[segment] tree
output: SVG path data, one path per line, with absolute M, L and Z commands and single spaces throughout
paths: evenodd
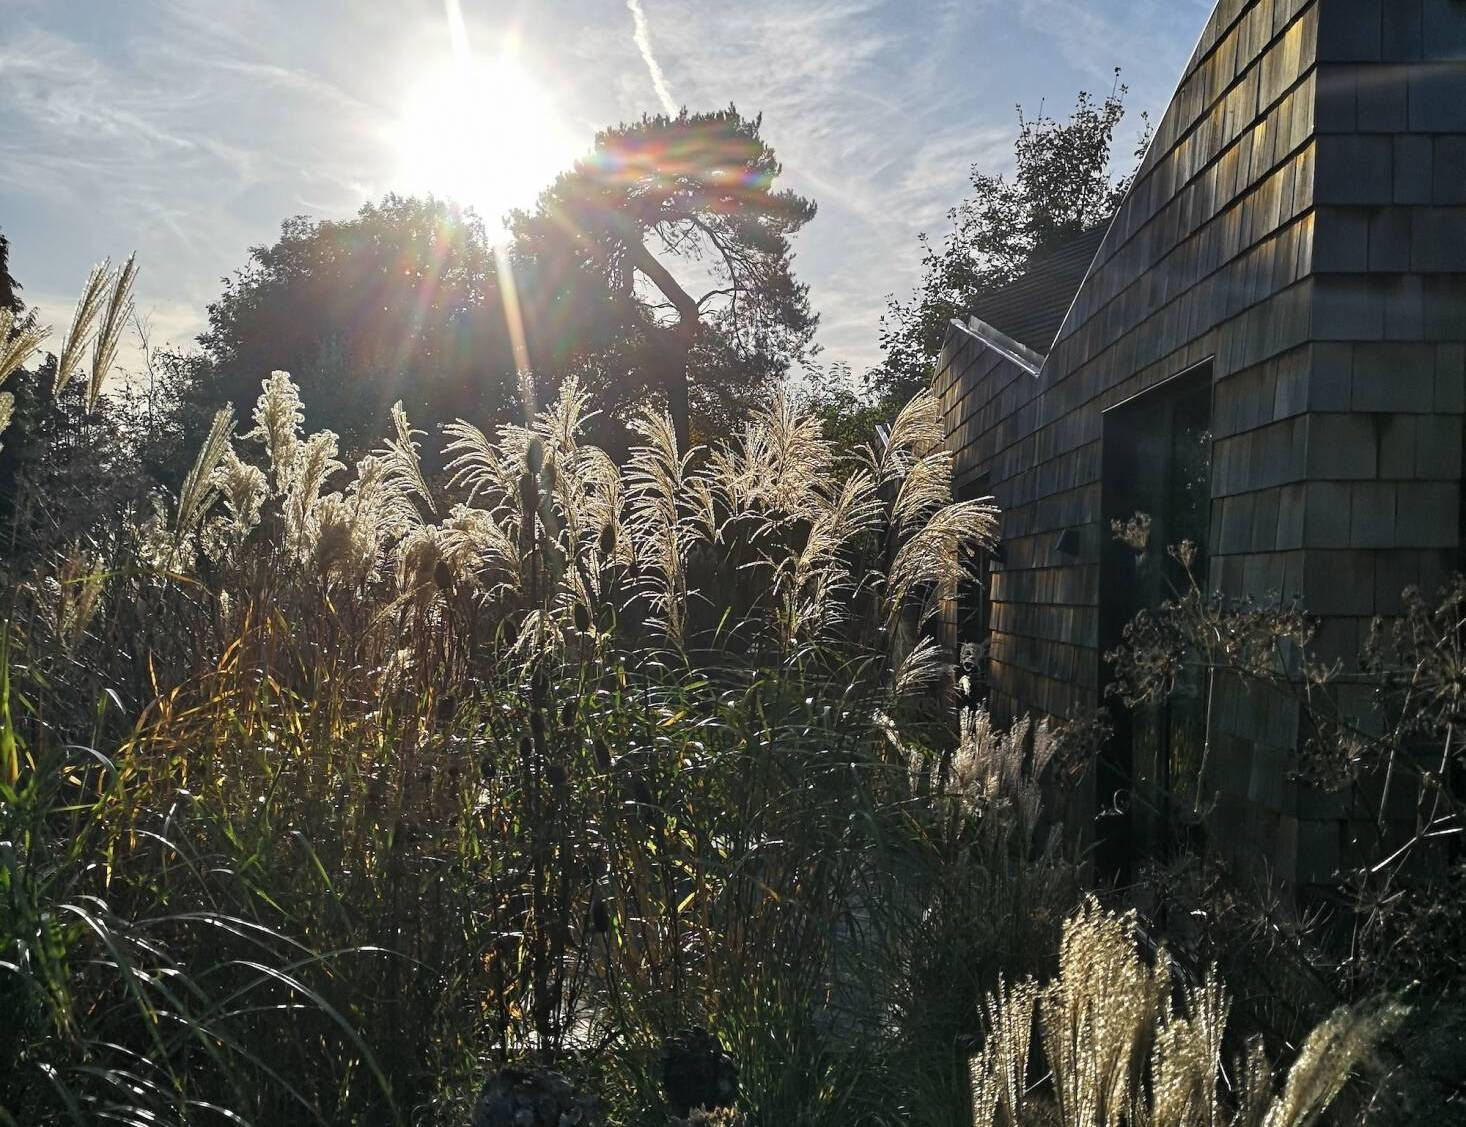
M 727 406 L 743 392 L 779 374 L 808 351 L 817 319 L 808 305 L 807 287 L 793 279 L 790 237 L 814 216 L 815 204 L 791 192 L 772 189 L 782 167 L 760 134 L 761 118 L 744 119 L 732 106 L 714 113 L 650 116 L 598 133 L 592 152 L 543 194 L 534 213 L 514 216 L 516 269 L 532 279 L 528 318 L 537 318 L 539 349 L 531 349 L 537 372 L 594 362 L 622 383 L 611 396 L 635 399 L 654 387 L 662 391 L 684 448 L 690 439 L 690 386 L 702 391 L 706 413 L 715 416 L 720 391 Z M 559 356 L 550 353 L 568 339 L 576 344 Z M 566 333 L 553 331 L 556 322 L 571 322 Z
M 0 310 L 7 310 L 18 316 L 24 311 L 24 304 L 19 295 L 20 286 L 9 273 L 8 265 L 9 243 L 4 235 L 0 232 Z
M 1067 123 L 1040 112 L 1030 120 L 1019 106 L 1013 178 L 990 175 L 974 165 L 971 171 L 972 194 L 947 213 L 952 225 L 939 250 L 925 233 L 920 235 L 923 273 L 913 296 L 905 303 L 890 297 L 879 335 L 886 359 L 866 376 L 870 389 L 886 402 L 903 402 L 927 382 L 950 319 L 965 313 L 984 295 L 1019 276 L 1034 256 L 1108 220 L 1128 189 L 1130 178 L 1115 178 L 1110 167 L 1114 134 L 1124 115 L 1125 86 L 1118 84 L 1102 103 L 1081 91 Z M 1138 161 L 1150 139 L 1148 122 L 1135 153 Z
M 380 205 L 366 204 L 352 220 L 314 222 L 302 217 L 285 221 L 277 244 L 252 248 L 248 265 L 226 280 L 224 294 L 209 307 L 209 328 L 200 338 L 203 357 L 174 356 L 166 363 L 186 373 L 200 399 L 232 402 L 243 419 L 258 394 L 261 380 L 273 369 L 292 371 L 313 420 L 339 433 L 347 450 L 370 445 L 378 439 L 392 403 L 401 398 L 414 421 L 463 417 L 493 421 L 505 418 L 515 402 L 514 361 L 501 303 L 493 251 L 477 218 L 444 202 L 387 196 Z

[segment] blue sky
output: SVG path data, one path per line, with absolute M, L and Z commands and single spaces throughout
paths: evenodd
M 863 368 L 878 358 L 877 325 L 888 292 L 907 293 L 918 274 L 917 233 L 943 231 L 945 211 L 962 197 L 971 163 L 999 172 L 1010 165 L 1016 103 L 1064 112 L 1078 89 L 1107 94 L 1115 66 L 1122 66 L 1132 110 L 1161 111 L 1210 9 L 1210 0 L 595 0 L 462 0 L 463 30 L 476 57 L 513 60 L 513 83 L 491 87 L 477 111 L 435 116 L 430 99 L 454 59 L 449 14 L 440 0 L 0 0 L 0 227 L 12 242 L 11 265 L 28 301 L 59 327 L 93 260 L 139 251 L 138 306 L 152 318 L 154 342 L 186 343 L 202 326 L 221 277 L 244 263 L 250 245 L 273 241 L 286 216 L 343 217 L 390 190 L 445 190 L 466 157 L 446 147 L 441 169 L 422 155 L 434 128 L 514 164 L 472 163 L 484 204 L 531 202 L 536 171 L 568 163 L 598 127 L 670 104 L 764 112 L 764 131 L 785 165 L 785 184 L 817 200 L 820 214 L 797 239 L 797 268 L 822 316 L 822 358 Z M 533 130 L 510 127 L 530 106 Z M 1133 115 L 1122 142 L 1131 147 Z

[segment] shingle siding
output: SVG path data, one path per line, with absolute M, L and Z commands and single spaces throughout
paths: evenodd
M 1462 412 L 1466 383 L 1466 2 L 1446 0 L 1224 0 L 1217 4 L 1126 199 L 1110 225 L 1037 378 L 954 333 L 937 378 L 960 475 L 985 474 L 1003 510 L 1004 566 L 992 574 L 992 700 L 1002 715 L 1035 710 L 1063 717 L 1099 705 L 1099 556 L 1108 531 L 1101 526 L 1101 413 L 1206 359 L 1213 363 L 1210 583 L 1231 594 L 1298 596 L 1325 620 L 1320 641 L 1347 657 L 1371 615 L 1399 610 L 1399 586 L 1438 586 L 1459 554 Z M 1318 823 L 1320 804 L 1284 782 L 1280 758 L 1293 750 L 1297 721 L 1281 699 L 1264 708 L 1225 699 L 1210 773 L 1223 813 L 1267 836 L 1286 875 L 1306 880 L 1327 868 L 1343 835 Z M 1079 557 L 1060 556 L 1056 535 L 1068 527 L 1078 532 Z

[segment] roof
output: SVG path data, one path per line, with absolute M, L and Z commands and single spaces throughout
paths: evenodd
M 1101 224 L 1034 258 L 1025 272 L 1013 281 L 978 299 L 970 312 L 977 318 L 1006 336 L 1045 356 L 1050 350 L 1069 308 L 1085 277 L 1108 227 L 1107 222 Z

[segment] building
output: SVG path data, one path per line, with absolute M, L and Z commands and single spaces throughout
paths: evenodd
M 1163 593 L 1110 534 L 1110 519 L 1150 513 L 1152 550 L 1188 537 L 1198 543 L 1208 586 L 1232 595 L 1297 597 L 1322 622 L 1316 644 L 1324 657 L 1352 658 L 1372 617 L 1393 613 L 1407 584 L 1434 590 L 1461 564 L 1463 397 L 1466 392 L 1466 3 L 1461 0 L 1221 0 L 1213 12 L 1125 200 L 1108 226 L 1053 252 L 950 329 L 935 373 L 962 495 L 994 494 L 1002 509 L 1001 548 L 969 630 L 987 631 L 989 699 L 999 717 L 1030 711 L 1066 718 L 1102 704 L 1103 654 L 1134 611 Z M 1305 883 L 1325 878 L 1345 857 L 1349 829 L 1341 800 L 1289 782 L 1286 763 L 1299 742 L 1299 711 L 1282 700 L 1237 699 L 1214 704 L 1205 777 L 1199 778 L 1194 717 L 1170 713 L 1120 729 L 1092 782 L 1091 809 L 1119 809 L 1109 832 L 1129 854 L 1154 847 L 1156 830 L 1135 796 L 1164 797 L 1197 784 L 1214 798 L 1211 839 L 1229 852 L 1264 857 L 1282 880 Z

